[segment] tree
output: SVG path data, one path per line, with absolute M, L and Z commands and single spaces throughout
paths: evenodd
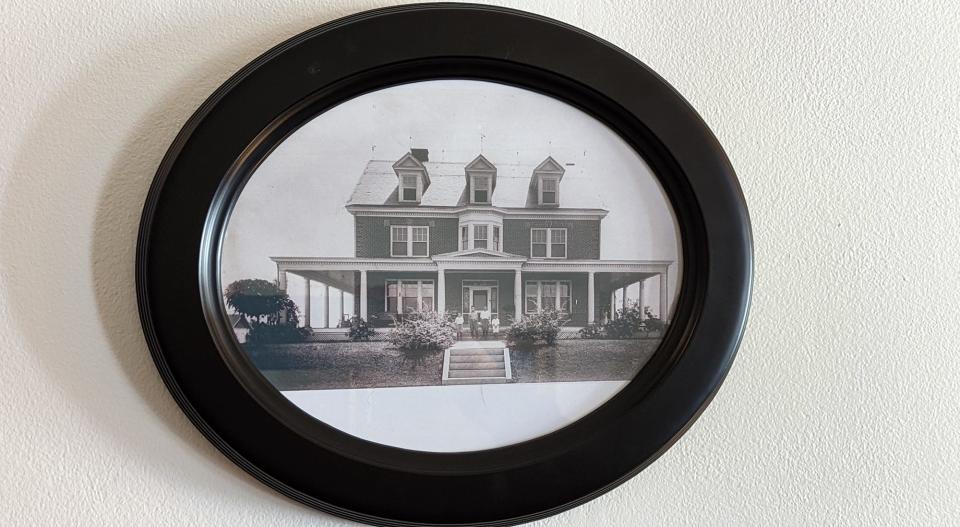
M 224 294 L 227 305 L 243 315 L 260 322 L 266 317 L 268 323 L 277 323 L 279 319 L 279 313 L 284 310 L 287 315 L 287 322 L 296 324 L 298 311 L 295 304 L 275 283 L 260 279 L 242 279 L 229 284 Z

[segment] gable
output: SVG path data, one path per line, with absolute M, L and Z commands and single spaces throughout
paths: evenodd
M 496 172 L 496 167 L 482 155 L 479 155 L 472 161 L 465 166 L 465 172 Z
M 393 169 L 404 169 L 425 170 L 424 165 L 414 156 L 408 152 L 399 160 L 393 164 Z
M 533 171 L 536 174 L 541 174 L 562 175 L 565 171 L 564 167 L 558 163 L 549 155 L 545 160 L 538 165 Z

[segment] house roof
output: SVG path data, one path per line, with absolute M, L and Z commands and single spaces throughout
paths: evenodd
M 468 205 L 468 200 L 465 169 L 470 160 L 459 162 L 436 162 L 428 161 L 423 163 L 430 177 L 430 184 L 423 193 L 420 205 L 450 207 Z M 492 198 L 492 206 L 507 208 L 538 208 L 536 190 L 531 184 L 534 170 L 540 163 L 532 164 L 504 163 L 490 159 L 497 171 L 497 182 Z M 417 204 L 402 203 L 398 201 L 397 177 L 393 167 L 396 160 L 370 160 L 353 191 L 348 205 L 380 205 L 417 207 Z M 560 189 L 560 207 L 565 208 L 604 208 L 604 204 L 598 193 L 596 183 L 576 166 L 568 165 Z

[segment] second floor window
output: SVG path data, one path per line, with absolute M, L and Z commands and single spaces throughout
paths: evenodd
M 420 196 L 419 183 L 420 177 L 416 175 L 405 174 L 400 177 L 400 186 L 399 191 L 400 197 L 400 201 L 405 202 L 420 202 Z
M 485 249 L 497 251 L 502 251 L 501 236 L 501 226 L 496 224 L 486 223 L 475 223 L 471 222 L 460 226 L 460 236 L 459 240 L 461 250 L 480 249 Z
M 491 177 L 486 175 L 476 175 L 472 176 L 471 189 L 472 193 L 471 200 L 472 203 L 490 203 L 491 185 Z
M 417 257 L 429 255 L 429 227 L 423 226 L 391 226 L 391 256 L 413 256 Z
M 565 228 L 536 228 L 531 230 L 531 257 L 538 258 L 567 258 L 567 237 Z
M 488 225 L 474 225 L 474 249 L 488 249 Z

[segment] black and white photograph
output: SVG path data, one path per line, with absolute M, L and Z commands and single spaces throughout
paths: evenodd
M 640 156 L 600 122 L 569 105 L 531 91 L 490 82 L 437 79 L 386 88 L 357 97 L 315 117 L 280 144 L 247 181 L 230 217 L 220 260 L 223 298 L 236 339 L 261 374 L 293 404 L 320 420 L 353 435 L 384 444 L 416 450 L 454 452 L 494 448 L 541 436 L 576 421 L 612 397 L 635 376 L 656 350 L 668 324 L 679 281 L 680 241 L 671 208 L 653 173 Z

